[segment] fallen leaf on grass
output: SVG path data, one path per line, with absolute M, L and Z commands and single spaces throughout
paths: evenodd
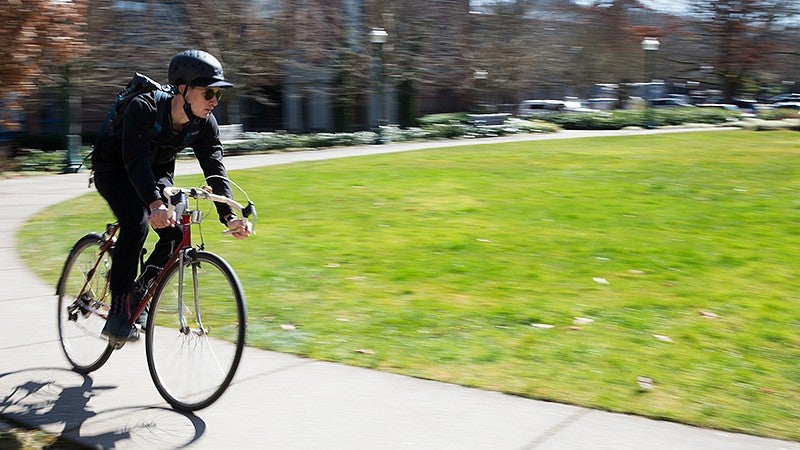
M 537 323 L 535 323 L 531 324 L 532 327 L 542 329 L 549 329 L 554 328 L 554 325 Z
M 356 353 L 368 355 L 374 355 L 375 353 L 374 351 L 366 349 L 357 349 L 353 351 Z
M 700 310 L 699 312 L 701 316 L 706 318 L 717 319 L 719 316 L 716 314 L 710 311 L 704 310 Z
M 296 330 L 296 326 L 292 324 L 283 324 L 281 325 L 280 326 L 282 330 L 289 331 Z
M 652 378 L 640 376 L 638 377 L 637 378 L 637 383 L 640 388 L 641 389 L 645 391 L 649 391 L 655 388 L 654 382 Z
M 590 324 L 594 322 L 594 319 L 582 317 L 576 317 L 573 322 L 573 324 L 579 325 L 586 324 Z
M 670 337 L 663 335 L 653 334 L 653 337 L 661 341 L 666 342 L 673 342 L 673 341 Z
M 593 281 L 599 284 L 605 285 L 609 285 L 610 283 L 605 278 L 599 277 L 593 277 Z

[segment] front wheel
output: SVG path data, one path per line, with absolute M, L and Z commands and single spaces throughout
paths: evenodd
M 193 411 L 207 407 L 219 398 L 231 382 L 240 362 L 245 340 L 246 322 L 246 309 L 244 296 L 239 280 L 230 266 L 222 259 L 214 254 L 200 251 L 189 251 L 183 268 L 178 263 L 168 268 L 151 301 L 146 329 L 146 354 L 150 374 L 158 391 L 166 401 L 178 410 Z
M 111 258 L 108 252 L 102 253 L 103 242 L 101 236 L 95 233 L 90 233 L 79 239 L 70 252 L 63 268 L 57 288 L 57 320 L 60 343 L 66 357 L 76 371 L 86 374 L 99 368 L 105 363 L 113 351 L 113 347 L 109 345 L 107 338 L 101 335 L 109 308 L 111 295 L 108 289 L 109 273 L 111 269 Z

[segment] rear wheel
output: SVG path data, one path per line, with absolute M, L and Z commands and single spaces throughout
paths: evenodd
M 177 264 L 167 269 L 150 305 L 146 336 L 146 353 L 149 369 L 155 385 L 162 397 L 176 409 L 193 411 L 207 407 L 221 396 L 232 380 L 240 361 L 245 341 L 246 311 L 244 295 L 238 279 L 230 266 L 222 259 L 214 254 L 198 251 L 189 251 L 183 269 Z
M 92 232 L 80 239 L 71 250 L 63 268 L 57 289 L 58 300 L 57 309 L 58 313 L 57 320 L 60 343 L 66 357 L 76 371 L 86 373 L 96 370 L 106 362 L 113 350 L 106 337 L 101 335 L 109 309 L 111 296 L 108 287 L 109 274 L 111 266 L 111 257 L 107 251 L 99 260 L 103 242 L 101 236 Z

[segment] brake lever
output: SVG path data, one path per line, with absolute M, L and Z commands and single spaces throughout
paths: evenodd
M 256 210 L 255 205 L 252 201 L 248 200 L 248 204 L 242 211 L 243 216 L 248 217 L 252 216 L 252 220 L 248 221 L 252 224 L 252 234 L 256 233 L 255 229 L 255 225 L 257 220 L 257 214 Z

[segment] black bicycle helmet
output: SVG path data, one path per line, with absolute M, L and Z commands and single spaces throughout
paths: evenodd
M 224 88 L 233 86 L 233 84 L 225 80 L 222 65 L 213 55 L 201 50 L 187 50 L 179 53 L 171 60 L 168 71 L 168 77 L 169 83 L 175 86 L 182 84 L 188 84 L 194 86 L 215 87 Z

